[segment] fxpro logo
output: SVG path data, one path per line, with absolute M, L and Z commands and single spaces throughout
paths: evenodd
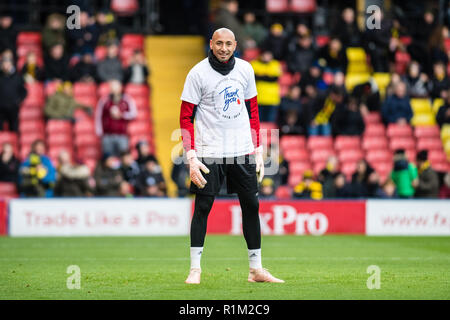
M 271 212 L 260 212 L 260 218 L 261 232 L 264 234 L 268 234 L 281 235 L 286 234 L 286 226 L 295 224 L 295 234 L 302 235 L 306 234 L 317 235 L 324 235 L 328 229 L 328 220 L 327 216 L 320 212 L 306 213 L 297 212 L 294 207 L 287 205 L 274 205 Z M 231 230 L 231 234 L 242 234 L 242 215 L 240 205 L 236 205 L 231 207 L 232 223 Z

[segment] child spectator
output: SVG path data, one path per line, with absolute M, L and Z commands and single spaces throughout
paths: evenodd
M 294 187 L 293 194 L 294 198 L 300 198 L 307 199 L 320 200 L 323 198 L 322 189 L 322 185 L 320 182 L 313 180 L 313 172 L 310 170 L 306 170 L 303 175 L 303 181 L 302 181 Z
M 123 177 L 124 180 L 129 183 L 132 188 L 136 189 L 138 185 L 138 181 L 140 173 L 140 169 L 138 164 L 133 158 L 131 152 L 127 151 L 123 151 L 121 155 L 121 169 Z
M 0 154 L 0 181 L 7 182 L 12 182 L 17 183 L 18 179 L 18 175 L 20 163 L 18 159 L 15 157 L 13 147 L 10 143 L 7 142 L 2 145 L 2 150 Z
M 23 67 L 22 66 L 21 74 L 23 75 L 25 82 L 29 83 L 33 83 L 37 81 L 39 82 L 44 80 L 45 73 L 44 69 L 40 67 L 37 63 L 37 60 L 36 53 L 31 51 L 29 52 L 28 52 L 26 57 L 26 61 Z
M 262 198 L 273 198 L 273 197 L 275 193 L 274 182 L 272 178 L 268 177 L 264 177 L 261 183 L 260 189 L 259 192 L 259 196 Z
M 57 172 L 58 174 L 54 192 L 56 197 L 87 197 L 94 195 L 89 184 L 90 172 L 88 167 L 83 164 L 73 164 L 69 152 L 62 150 L 58 157 L 59 164 Z
M 411 198 L 414 196 L 415 190 L 418 184 L 418 174 L 416 166 L 408 161 L 406 157 L 405 150 L 400 149 L 395 151 L 394 156 L 394 167 L 391 173 L 391 178 L 395 184 L 399 197 L 404 198 Z

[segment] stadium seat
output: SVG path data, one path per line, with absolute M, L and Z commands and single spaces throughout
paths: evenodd
M 375 171 L 376 171 L 380 178 L 380 183 L 382 184 L 388 179 L 390 174 L 392 170 L 393 164 L 390 162 L 378 162 L 371 164 Z
M 139 8 L 139 4 L 138 0 L 111 0 L 110 5 L 111 10 L 119 16 L 131 16 L 136 13 Z
M 76 147 L 92 146 L 99 147 L 100 145 L 100 139 L 93 133 L 86 133 L 82 134 L 79 134 L 75 136 L 75 143 Z
M 138 142 L 142 141 L 146 141 L 149 145 L 153 146 L 153 142 L 151 137 L 148 133 L 147 135 L 134 135 L 130 136 L 129 141 L 129 145 L 131 148 L 135 146 Z
M 26 106 L 21 106 L 19 113 L 19 121 L 26 121 L 30 120 L 31 121 L 35 121 L 42 120 L 43 118 L 43 108 L 39 106 L 33 105 L 28 105 Z
M 431 165 L 434 170 L 438 172 L 442 172 L 445 173 L 450 172 L 450 164 L 447 162 L 441 162 L 432 164 Z
M 29 144 L 27 145 L 21 145 L 20 149 L 19 156 L 20 161 L 23 161 L 28 157 L 31 150 L 31 145 Z
M 45 96 L 48 97 L 54 94 L 57 90 L 59 83 L 58 81 L 50 81 L 46 83 L 44 89 Z
M 331 85 L 333 83 L 334 79 L 334 74 L 331 72 L 324 71 L 322 78 L 324 82 L 328 85 Z
M 406 157 L 408 160 L 410 162 L 415 164 L 416 162 L 416 156 L 417 154 L 415 149 L 411 148 L 412 149 L 406 149 L 405 152 Z
M 17 36 L 16 42 L 17 46 L 25 44 L 28 44 L 41 45 L 41 42 L 42 36 L 40 32 L 19 32 Z
M 148 99 L 149 97 L 149 91 L 150 91 L 148 86 L 143 84 L 135 84 L 129 83 L 131 84 L 127 84 L 124 89 L 124 93 L 126 93 L 133 97 L 133 98 L 140 97 L 144 97 Z
M 319 175 L 320 171 L 324 169 L 326 166 L 326 161 L 320 161 L 313 164 L 313 171 L 315 176 L 317 177 Z
M 150 122 L 150 113 L 149 109 L 138 109 L 137 111 L 137 115 L 134 121 L 145 121 Z
M 303 172 L 309 169 L 311 169 L 311 165 L 308 159 L 299 159 L 297 160 L 293 160 L 289 162 L 289 170 L 290 174 L 303 174 Z
M 97 88 L 97 94 L 98 98 L 102 98 L 104 96 L 108 95 L 110 92 L 109 83 L 107 82 L 102 82 Z
M 393 155 L 391 151 L 387 150 L 368 150 L 366 154 L 366 160 L 371 164 L 377 163 L 380 162 L 390 162 L 392 161 L 392 157 Z
M 22 147 L 31 145 L 34 141 L 39 140 L 45 140 L 45 134 L 41 132 L 28 132 L 20 135 L 20 140 L 19 138 L 21 149 Z
M 364 150 L 368 150 L 387 149 L 388 147 L 388 141 L 386 137 L 384 136 L 365 136 L 362 143 L 362 147 Z
M 316 0 L 290 0 L 290 6 L 289 8 L 291 12 L 300 13 L 304 13 L 302 14 L 308 13 L 312 13 L 316 11 Z
M 334 156 L 335 154 L 333 150 L 331 149 L 312 149 L 310 158 L 313 163 L 315 164 L 315 163 L 327 161 L 330 156 Z
M 56 120 L 52 119 L 54 120 L 49 120 L 46 125 L 46 131 L 48 135 L 61 133 L 65 133 L 69 135 L 72 135 L 72 123 L 68 120 Z
M 60 133 L 56 134 L 51 134 L 47 136 L 47 144 L 49 148 L 56 147 L 64 147 L 64 146 L 71 149 L 73 148 L 73 136 L 70 132 L 70 134 L 66 133 Z
M 74 99 L 80 104 L 84 105 L 89 106 L 93 109 L 96 109 L 98 101 L 98 99 L 94 96 L 85 95 L 81 95 L 79 96 L 75 96 Z
M 86 146 L 80 146 L 76 148 L 77 152 L 76 153 L 76 157 L 86 162 L 89 158 L 90 159 L 95 161 L 100 159 L 101 157 L 101 148 L 98 144 L 98 146 L 88 145 L 84 145 Z
M 95 134 L 95 124 L 93 120 L 89 119 L 90 120 L 78 121 L 76 122 L 74 126 L 74 131 L 75 135 L 83 134 L 86 133 L 91 134 Z
M 30 44 L 21 44 L 23 45 L 19 45 L 16 50 L 17 57 L 21 58 L 22 57 L 26 57 L 28 54 L 29 53 L 33 52 L 36 56 L 42 58 L 42 49 L 40 45 Z
M 97 97 L 97 87 L 95 83 L 94 83 L 77 82 L 73 84 L 73 92 L 74 96 L 81 96 L 85 95 L 95 97 Z
M 427 113 L 431 113 L 432 109 L 432 105 L 430 100 L 425 98 L 411 98 L 410 101 L 411 107 L 414 113 L 414 114 Z
M 292 187 L 292 188 L 296 186 L 296 185 L 302 181 L 303 175 L 301 174 L 293 174 L 291 173 L 288 178 L 288 186 Z
M 285 150 L 292 148 L 305 148 L 306 146 L 306 139 L 304 136 L 292 135 L 285 135 L 280 138 L 280 148 L 282 151 Z
M 412 137 L 413 134 L 412 127 L 408 125 L 394 124 L 389 124 L 387 128 L 387 132 L 386 133 L 389 138 L 398 137 Z
M 294 84 L 295 83 L 294 76 L 293 74 L 289 72 L 284 72 L 279 78 L 278 83 L 282 86 L 288 86 L 288 87 Z
M 338 151 L 346 149 L 359 149 L 361 144 L 361 140 L 359 136 L 344 136 L 340 135 L 342 136 L 337 136 L 335 139 L 334 148 Z
M 131 57 L 132 57 L 134 52 L 137 49 L 129 47 L 121 48 L 121 49 L 119 53 L 119 57 L 121 61 L 123 66 L 126 67 L 129 65 Z
M 290 199 L 292 195 L 292 191 L 290 187 L 282 185 L 277 188 L 275 192 L 275 197 L 279 199 Z
M 401 75 L 405 74 L 406 71 L 411 59 L 410 55 L 406 52 L 398 50 L 397 51 L 395 54 L 395 72 Z
M 412 42 L 412 38 L 409 36 L 402 36 L 398 38 L 403 45 L 407 46 L 411 44 Z
M 15 132 L 1 131 L 0 132 L 0 145 L 2 145 L 5 143 L 9 143 L 15 146 L 18 144 L 18 137 L 16 133 Z
M 309 150 L 326 149 L 333 149 L 333 140 L 331 136 L 310 136 L 308 139 L 307 143 L 307 147 Z
M 414 115 L 412 119 L 411 120 L 411 124 L 414 126 L 432 126 L 436 124 L 435 116 L 430 112 L 431 113 L 422 113 Z
M 0 197 L 17 197 L 18 195 L 16 184 L 12 182 L 0 182 Z
M 244 50 L 243 57 L 244 60 L 249 61 L 255 60 L 259 57 L 260 53 L 260 49 L 258 48 L 249 48 Z
M 441 106 L 445 105 L 445 103 L 444 99 L 440 98 L 435 98 L 433 101 L 432 107 L 432 111 L 435 116 L 438 112 Z
M 448 160 L 446 155 L 443 150 L 429 150 L 428 157 L 429 161 L 433 164 L 434 163 L 446 162 Z
M 356 171 L 357 163 L 358 162 L 351 161 L 349 162 L 345 162 L 341 163 L 340 170 L 345 176 L 347 180 L 347 181 L 351 181 L 352 176 L 355 171 Z
M 441 133 L 440 133 L 442 141 L 444 142 L 448 140 L 450 140 L 450 124 L 444 124 L 441 129 Z
M 149 134 L 150 132 L 150 126 L 148 121 L 133 121 L 129 123 L 127 127 L 127 131 L 129 135 L 144 134 Z
M 348 47 L 346 50 L 347 60 L 348 58 L 349 63 L 360 62 L 364 62 L 364 64 L 367 60 L 367 57 L 365 51 L 362 47 Z
M 132 100 L 135 102 L 137 109 L 149 109 L 150 104 L 149 101 L 149 96 L 135 96 L 137 97 L 132 97 Z
M 290 148 L 284 150 L 283 153 L 284 158 L 289 162 L 294 161 L 300 161 L 298 160 L 304 161 L 308 161 L 309 159 L 309 154 L 307 150 L 303 148 Z
M 440 130 L 439 126 L 435 125 L 437 126 L 419 126 L 415 127 L 414 132 L 415 137 L 419 139 L 420 138 L 439 138 L 440 136 Z
M 331 38 L 327 35 L 317 35 L 315 41 L 316 39 L 316 44 L 318 47 L 322 47 L 328 44 L 330 39 Z
M 415 141 L 413 138 L 409 137 L 394 137 L 390 140 L 389 144 L 389 148 L 393 151 L 397 150 L 398 149 L 414 149 L 415 147 Z
M 43 120 L 23 120 L 19 121 L 19 132 L 22 134 L 32 132 L 39 132 L 43 134 L 45 134 L 45 124 Z
M 380 113 L 378 112 L 370 112 L 366 115 L 365 115 L 363 119 L 366 125 L 369 124 L 377 124 L 382 123 L 382 119 Z
M 384 125 L 381 123 L 376 124 L 372 123 L 369 123 L 365 125 L 364 137 L 369 137 L 383 136 L 383 138 L 386 134 Z
M 438 137 L 432 137 L 430 138 L 422 138 L 418 139 L 417 144 L 417 150 L 443 150 L 442 142 L 440 138 Z
M 289 1 L 287 0 L 266 0 L 266 10 L 270 13 L 277 13 L 284 12 L 288 11 L 289 7 Z
M 97 46 L 94 51 L 95 59 L 98 61 L 96 62 L 101 61 L 105 59 L 107 55 L 107 50 L 106 46 Z
M 345 84 L 346 88 L 349 92 L 352 91 L 355 86 L 366 82 L 370 80 L 370 74 L 368 73 L 348 73 L 345 78 Z
M 43 106 L 45 102 L 44 88 L 43 83 L 36 82 L 34 83 L 26 83 L 27 95 L 26 97 L 22 103 L 22 105 L 36 105 Z
M 373 74 L 373 78 L 377 85 L 381 95 L 381 97 L 384 97 L 385 95 L 385 91 L 391 80 L 391 78 L 390 73 L 381 73 L 377 72 Z
M 355 163 L 359 160 L 363 159 L 364 157 L 363 153 L 361 150 L 355 149 L 350 149 L 348 150 L 341 150 L 343 151 L 339 152 L 338 157 L 339 161 L 343 163 L 345 162 L 349 163 L 350 162 Z
M 125 34 L 122 36 L 121 43 L 121 47 L 124 48 L 129 47 L 127 48 L 132 48 L 144 50 L 144 36 L 143 36 L 139 34 Z

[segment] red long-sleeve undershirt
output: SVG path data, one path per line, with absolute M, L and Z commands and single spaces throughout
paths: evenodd
M 186 151 L 195 150 L 194 124 L 194 120 L 197 106 L 193 104 L 186 101 L 182 101 L 180 113 L 180 127 L 182 131 L 183 146 Z M 259 114 L 258 109 L 257 98 L 256 96 L 252 98 L 245 100 L 246 107 L 249 114 L 250 124 L 252 135 L 252 140 L 255 148 L 260 146 L 259 132 L 260 130 Z

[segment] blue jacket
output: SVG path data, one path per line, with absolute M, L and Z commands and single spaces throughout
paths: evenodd
M 393 123 L 397 122 L 401 118 L 405 118 L 409 123 L 413 115 L 412 109 L 410 103 L 409 97 L 400 98 L 395 95 L 390 95 L 386 100 L 383 105 L 381 110 L 383 118 L 387 123 Z
M 43 166 L 47 169 L 47 173 L 46 176 L 41 179 L 41 182 L 47 185 L 53 185 L 56 181 L 56 170 L 51 161 L 47 156 L 41 155 L 40 157 L 40 161 Z M 45 197 L 48 198 L 53 197 L 54 193 L 53 190 L 53 186 L 47 189 L 46 188 Z M 20 172 L 23 167 L 30 167 L 30 159 L 28 156 L 23 163 L 22 162 L 21 167 L 19 171 Z M 23 183 L 22 182 L 22 177 L 23 176 L 19 175 L 19 184 Z M 22 197 L 25 194 L 21 194 Z

